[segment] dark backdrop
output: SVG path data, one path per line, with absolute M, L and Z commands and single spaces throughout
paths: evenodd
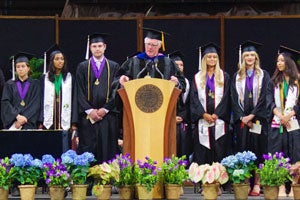
M 77 65 L 82 61 L 84 61 L 86 53 L 87 39 L 88 35 L 96 32 L 99 33 L 108 33 L 109 35 L 107 38 L 107 48 L 105 54 L 106 57 L 119 63 L 120 64 L 125 61 L 126 57 L 131 54 L 137 50 L 137 30 L 136 20 L 59 20 L 59 43 L 64 52 L 66 53 L 68 61 L 68 66 L 71 72 L 75 73 Z
M 11 78 L 11 64 L 9 58 L 14 55 L 19 51 L 29 52 L 34 54 L 38 57 L 42 57 L 43 53 L 51 44 L 55 42 L 55 33 L 54 29 L 55 27 L 53 19 L 26 19 L 0 18 L 0 50 L 1 54 L 0 59 L 0 66 L 3 71 L 6 78 L 7 79 Z
M 300 18 L 294 17 L 283 17 L 279 18 L 269 17 L 260 18 L 232 17 L 224 17 L 224 29 L 221 29 L 221 18 L 213 17 L 179 18 L 165 19 L 152 17 L 144 19 L 142 26 L 155 28 L 171 33 L 166 38 L 166 54 L 176 50 L 180 50 L 184 53 L 185 69 L 185 74 L 190 80 L 198 70 L 198 47 L 209 42 L 214 42 L 219 45 L 223 34 L 224 44 L 225 70 L 231 75 L 237 70 L 238 54 L 238 47 L 241 42 L 250 39 L 264 44 L 259 50 L 262 67 L 272 75 L 275 68 L 275 59 L 279 45 L 283 45 L 300 50 L 300 44 L 299 40 L 300 30 Z M 58 27 L 54 18 L 6 18 L 0 18 L 0 47 L 1 51 L 0 62 L 0 66 L 4 72 L 6 79 L 11 78 L 11 64 L 8 58 L 20 51 L 27 51 L 35 54 L 42 59 L 43 53 L 49 46 L 55 42 L 55 33 L 57 32 L 59 41 L 61 48 L 65 51 L 71 72 L 75 73 L 78 63 L 84 60 L 85 56 L 87 35 L 96 32 L 105 32 L 111 34 L 107 39 L 108 46 L 106 53 L 107 58 L 114 60 L 120 64 L 130 55 L 138 50 L 137 40 L 143 41 L 143 37 L 137 39 L 138 19 L 100 20 L 102 19 L 68 19 L 58 18 Z
M 238 52 L 239 44 L 246 40 L 251 40 L 264 44 L 258 50 L 261 62 L 261 67 L 266 70 L 272 75 L 276 67 L 276 56 L 280 45 L 284 45 L 295 49 L 300 50 L 300 44 L 299 40 L 300 32 L 300 18 L 292 18 L 288 19 L 284 18 L 278 19 L 271 18 L 267 19 L 266 18 L 254 19 L 231 19 L 225 19 L 225 62 L 226 64 L 225 69 L 230 75 L 237 71 L 238 56 Z
M 214 42 L 219 45 L 220 43 L 220 20 L 218 19 L 207 18 L 207 19 L 204 18 L 200 20 L 198 19 L 179 19 L 149 20 L 144 20 L 144 27 L 152 27 L 157 29 L 162 30 L 170 34 L 169 36 L 165 36 L 166 44 L 166 54 L 170 53 L 176 50 L 180 50 L 184 55 L 184 62 L 185 66 L 184 71 L 187 78 L 191 80 L 193 76 L 198 70 L 198 47 L 207 43 L 208 42 Z

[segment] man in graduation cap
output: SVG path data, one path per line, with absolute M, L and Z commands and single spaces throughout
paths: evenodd
M 114 111 L 114 104 L 111 98 L 111 85 L 116 72 L 119 67 L 118 63 L 106 58 L 104 54 L 107 47 L 106 42 L 107 34 L 101 33 L 96 33 L 89 36 L 88 41 L 87 55 L 90 49 L 92 56 L 78 65 L 76 75 L 78 94 L 79 127 L 78 125 L 79 144 L 78 149 L 79 153 L 87 152 L 91 152 L 95 154 L 95 157 L 98 163 L 112 159 L 117 152 L 118 146 L 118 136 L 119 132 L 117 122 L 117 117 Z
M 130 80 L 139 78 L 143 78 L 148 75 L 154 78 L 159 78 L 169 80 L 175 83 L 176 86 L 182 89 L 186 88 L 185 87 L 185 81 L 180 71 L 175 63 L 163 54 L 158 51 L 162 48 L 165 52 L 165 45 L 164 38 L 166 34 L 165 32 L 149 28 L 143 28 L 147 33 L 144 39 L 145 51 L 135 56 L 130 58 L 123 63 L 118 71 L 116 76 L 120 84 L 121 85 Z
M 176 123 L 177 125 L 177 136 L 176 140 L 177 144 L 177 156 L 180 157 L 184 155 L 186 156 L 186 159 L 188 159 L 190 155 L 193 151 L 192 141 L 192 137 L 190 120 L 190 94 L 189 96 L 190 89 L 190 85 L 189 80 L 185 77 L 186 89 L 185 87 L 185 92 L 181 93 L 179 100 L 178 98 L 177 109 Z M 184 55 L 179 51 L 175 51 L 169 54 L 168 53 L 168 57 L 176 63 L 182 73 L 183 73 L 184 69 L 184 63 L 183 59 Z
M 241 152 L 247 150 L 252 151 L 257 156 L 256 165 L 263 162 L 263 154 L 267 153 L 267 136 L 268 128 L 266 100 L 267 87 L 270 77 L 267 71 L 261 69 L 259 56 L 258 53 L 258 49 L 262 44 L 249 40 L 242 43 L 239 48 L 239 64 L 238 62 L 239 69 L 233 76 L 231 91 L 233 116 L 233 121 L 234 131 L 236 138 L 237 151 Z M 259 175 L 255 172 L 254 179 L 254 185 L 249 194 L 251 196 L 260 196 L 260 184 Z
M 299 125 L 300 119 L 299 115 L 300 111 L 299 106 L 299 72 L 296 64 L 300 57 L 300 52 L 291 48 L 284 46 L 280 46 L 277 58 L 276 69 L 268 86 L 267 95 L 267 109 L 270 113 L 270 117 L 271 125 L 268 136 L 268 152 L 272 153 L 279 152 L 283 152 L 285 157 L 289 157 L 291 160 L 291 164 L 293 164 L 300 160 L 300 132 Z M 279 196 L 285 196 L 290 193 L 290 188 L 289 184 L 286 184 L 287 188 L 281 186 L 279 190 Z
M 220 47 L 213 43 L 208 43 L 199 48 L 200 54 L 199 52 L 200 57 L 199 70 L 194 76 L 193 84 L 191 84 L 190 99 L 191 117 L 192 123 L 196 124 L 195 134 L 196 138 L 194 141 L 194 151 L 193 160 L 199 164 L 202 164 L 216 162 L 220 162 L 223 158 L 227 156 L 231 147 L 230 138 L 228 133 L 230 120 L 230 79 L 228 74 L 221 69 L 219 57 Z
M 3 124 L 4 129 L 18 130 L 25 129 L 37 129 L 37 120 L 39 115 L 40 105 L 40 90 L 39 81 L 33 79 L 29 77 L 30 71 L 29 61 L 34 55 L 24 52 L 20 52 L 12 58 L 12 66 L 13 78 L 7 81 L 4 86 L 3 91 L 1 102 L 1 117 Z M 15 69 L 17 76 L 15 79 Z

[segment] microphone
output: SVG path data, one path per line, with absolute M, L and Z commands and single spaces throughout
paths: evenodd
M 163 80 L 164 78 L 164 76 L 158 68 L 157 65 L 158 67 L 158 60 L 157 56 L 154 60 L 154 65 L 155 69 L 160 75 Z
M 149 59 L 145 61 L 145 65 L 143 69 L 137 74 L 137 78 L 140 78 L 140 75 L 146 70 L 148 70 L 148 67 L 149 63 L 153 62 L 150 60 L 152 59 Z

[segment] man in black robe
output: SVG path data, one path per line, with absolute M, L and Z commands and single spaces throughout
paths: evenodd
M 177 111 L 176 122 L 177 126 L 176 128 L 177 134 L 176 138 L 177 146 L 177 156 L 180 157 L 185 155 L 188 160 L 191 153 L 192 155 L 193 149 L 193 140 L 191 131 L 190 114 L 190 93 L 189 95 L 190 88 L 190 84 L 189 80 L 185 77 L 186 89 L 185 87 L 185 92 L 181 93 L 177 103 Z M 177 65 L 181 72 L 183 73 L 184 69 L 183 54 L 179 51 L 174 51 L 167 56 L 174 61 Z
M 3 129 L 34 129 L 38 127 L 36 123 L 38 118 L 40 106 L 40 91 L 39 82 L 29 77 L 30 66 L 29 65 L 29 60 L 35 55 L 23 52 L 19 52 L 15 57 L 15 65 L 17 74 L 17 78 L 15 80 L 14 71 L 15 70 L 13 67 L 13 78 L 7 81 L 4 86 L 3 91 L 1 102 L 1 117 L 3 124 Z
M 125 61 L 121 66 L 117 73 L 116 77 L 118 82 L 122 85 L 126 82 L 130 80 L 140 78 L 144 78 L 147 74 L 153 78 L 159 78 L 172 81 L 178 87 L 184 91 L 185 87 L 185 81 L 183 76 L 176 64 L 170 59 L 163 54 L 158 52 L 162 46 L 163 51 L 165 50 L 164 43 L 164 37 L 166 33 L 162 31 L 157 30 L 148 28 L 143 28 L 148 32 L 144 40 L 145 47 L 145 51 L 134 56 Z
M 118 151 L 118 132 L 117 117 L 114 111 L 114 104 L 111 98 L 111 85 L 115 74 L 119 66 L 119 64 L 104 57 L 104 53 L 106 49 L 106 44 L 105 39 L 107 35 L 97 33 L 89 36 L 90 41 L 89 48 L 92 54 L 89 60 L 81 62 L 77 67 L 76 78 L 78 93 L 79 126 L 78 127 L 79 142 L 78 151 L 79 153 L 88 152 L 94 153 L 98 164 L 111 159 L 112 159 Z

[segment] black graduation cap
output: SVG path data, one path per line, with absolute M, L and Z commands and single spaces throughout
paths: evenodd
M 26 52 L 19 52 L 15 55 L 14 56 L 14 61 L 15 63 L 24 62 L 29 63 L 29 59 L 30 60 L 36 55 Z
M 240 45 L 241 50 L 242 54 L 243 52 L 252 51 L 258 52 L 257 51 L 257 49 L 263 45 L 260 43 L 255 42 L 255 41 L 248 40 L 244 42 Z
M 201 47 L 201 51 L 202 57 L 208 53 L 215 53 L 220 54 L 220 47 L 214 43 L 213 42 L 209 42 L 211 43 L 208 43 L 204 45 L 199 47 L 200 49 Z
M 107 33 L 94 33 L 89 35 L 90 44 L 100 42 L 106 43 L 106 42 L 105 38 L 106 39 L 108 35 Z
M 151 28 L 143 27 L 143 30 L 147 31 L 146 36 L 147 37 L 152 39 L 156 39 L 162 41 L 162 50 L 165 51 L 165 40 L 164 42 L 165 35 L 170 35 L 170 34 L 163 31 Z
M 177 51 L 172 52 L 168 54 L 168 57 L 173 60 L 176 61 L 183 61 L 183 58 L 184 56 L 181 51 L 177 50 Z
M 300 56 L 300 52 L 298 51 L 285 46 L 283 46 L 281 45 L 279 49 L 279 53 L 284 53 L 291 57 L 296 63 L 297 64 L 299 64 Z
M 106 43 L 106 39 L 105 41 L 106 37 L 110 34 L 106 33 L 91 33 L 93 34 L 89 34 L 87 40 L 86 55 L 86 60 L 89 59 L 89 48 L 90 44 L 95 43 L 101 42 Z

